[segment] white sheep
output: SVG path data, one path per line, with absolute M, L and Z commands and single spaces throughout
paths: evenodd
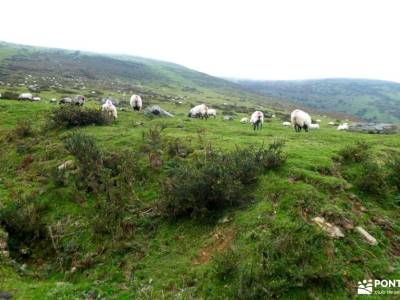
M 21 93 L 18 98 L 18 100 L 33 100 L 33 95 L 30 93 Z
M 291 123 L 286 121 L 281 124 L 284 126 L 291 126 Z
M 108 113 L 108 115 L 111 115 L 115 118 L 113 119 L 117 119 L 117 110 L 115 106 L 114 105 L 111 100 L 107 99 L 105 103 L 102 106 L 102 111 Z
M 303 129 L 307 132 L 311 124 L 311 118 L 309 114 L 301 110 L 297 109 L 291 113 L 291 122 L 296 132 L 300 132 L 302 128 Z
M 315 124 L 310 124 L 309 128 L 312 129 L 319 129 L 320 127 L 321 126 L 317 123 Z
M 259 111 L 255 111 L 251 116 L 250 121 L 253 125 L 253 129 L 255 130 L 257 129 L 261 129 L 264 122 L 264 116 L 263 112 Z
M 209 117 L 210 116 L 213 116 L 215 118 L 217 113 L 216 110 L 217 109 L 211 109 L 209 108 L 207 113 Z
M 249 118 L 245 117 L 243 117 L 240 121 L 240 123 L 245 124 L 249 122 Z
M 337 130 L 341 131 L 342 130 L 348 130 L 349 128 L 348 123 L 342 123 L 344 124 L 340 124 L 337 128 Z
M 35 96 L 37 97 L 33 97 L 32 100 L 33 101 L 40 101 L 41 99 L 42 98 Z
M 321 123 L 321 121 L 322 120 L 318 119 L 317 118 L 316 123 Z
M 328 125 L 333 126 L 336 124 L 332 121 L 331 120 L 328 124 Z
M 135 110 L 140 111 L 142 108 L 142 101 L 141 96 L 137 95 L 132 95 L 130 99 L 130 105 L 134 111 Z
M 194 118 L 198 117 L 201 118 L 208 118 L 208 108 L 205 104 L 201 104 L 192 108 L 189 112 L 188 116 Z

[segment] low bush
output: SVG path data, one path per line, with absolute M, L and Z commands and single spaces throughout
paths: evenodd
M 23 120 L 18 122 L 14 130 L 15 135 L 21 138 L 26 137 L 33 135 L 33 130 L 31 122 Z
M 357 177 L 355 181 L 355 185 L 364 193 L 376 196 L 384 196 L 387 194 L 389 185 L 388 184 L 388 175 L 384 167 L 380 165 L 376 162 L 372 160 L 366 160 L 361 165 L 361 172 Z
M 172 218 L 183 216 L 203 216 L 226 207 L 233 206 L 243 202 L 244 199 L 249 199 L 249 195 L 247 195 L 246 186 L 257 181 L 258 177 L 268 171 L 281 165 L 285 160 L 285 156 L 282 151 L 283 143 L 277 142 L 266 148 L 262 147 L 259 149 L 252 148 L 244 149 L 238 149 L 229 153 L 224 153 L 210 149 L 204 156 L 194 158 L 192 162 L 177 159 L 170 161 L 166 168 L 166 178 L 163 185 L 162 192 L 163 199 L 161 207 L 165 215 Z
M 395 153 L 388 165 L 389 166 L 390 176 L 391 183 L 396 187 L 399 192 L 400 192 L 400 155 L 398 152 L 396 155 Z
M 97 191 L 101 189 L 101 173 L 103 166 L 103 162 L 102 153 L 98 147 L 94 138 L 93 138 L 78 131 L 72 133 L 65 139 L 64 144 L 65 148 L 70 154 L 74 156 L 78 164 L 79 170 L 78 176 L 76 182 L 78 188 L 93 191 Z
M 293 289 L 299 289 L 303 290 L 320 286 L 332 289 L 343 286 L 342 266 L 338 259 L 331 263 L 327 254 L 332 250 L 332 245 L 325 235 L 314 226 L 297 223 L 287 223 L 283 226 L 278 224 L 270 223 L 267 230 L 256 231 L 247 243 L 254 244 L 250 251 L 239 248 L 234 248 L 217 257 L 214 261 L 213 276 L 223 284 L 231 284 L 229 289 L 233 294 L 234 299 L 272 299 L 279 298 Z
M 104 125 L 108 124 L 112 122 L 112 118 L 108 115 L 97 109 L 88 108 L 70 105 L 66 105 L 58 108 L 53 109 L 49 117 L 49 122 L 48 124 L 50 128 L 55 127 L 59 127 L 68 128 L 84 126 L 89 125 Z
M 4 92 L 3 92 L 1 97 L 2 99 L 17 100 L 19 96 L 19 94 L 15 92 L 11 91 L 6 91 Z
M 48 209 L 48 206 L 35 197 L 22 196 L 18 196 L 14 201 L 0 209 L 0 225 L 5 228 L 9 235 L 9 247 L 11 255 L 16 258 L 29 257 L 35 250 L 35 246 L 42 247 L 41 251 L 47 249 L 42 245 L 50 245 L 50 241 L 48 235 L 47 228 L 44 217 Z M 51 246 L 48 250 L 52 250 Z
M 361 162 L 366 160 L 369 156 L 368 149 L 369 151 L 370 146 L 369 144 L 363 141 L 359 141 L 354 145 L 348 146 L 339 151 L 339 155 L 341 160 L 346 163 L 357 162 Z

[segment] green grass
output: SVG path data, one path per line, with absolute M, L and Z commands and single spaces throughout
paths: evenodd
M 384 157 L 388 151 L 398 151 L 400 144 L 399 135 L 370 135 L 337 131 L 327 125 L 330 119 L 323 119 L 320 130 L 298 133 L 281 125 L 282 121 L 277 118 L 265 123 L 262 131 L 254 132 L 250 125 L 239 124 L 239 120 L 245 114 L 237 114 L 234 121 L 223 122 L 221 115 L 206 121 L 186 118 L 187 104 L 180 106 L 167 102 L 154 101 L 176 116 L 170 119 L 147 118 L 141 113 L 119 110 L 117 123 L 106 126 L 87 126 L 79 130 L 94 137 L 103 151 L 110 152 L 127 148 L 137 151 L 142 143 L 142 134 L 156 125 L 165 124 L 164 137 L 188 139 L 197 151 L 202 145 L 210 143 L 216 148 L 226 151 L 245 146 L 268 144 L 277 139 L 284 139 L 288 160 L 281 169 L 264 174 L 258 183 L 250 189 L 254 196 L 245 206 L 225 210 L 213 218 L 205 220 L 181 219 L 173 222 L 146 216 L 139 220 L 138 228 L 134 235 L 128 235 L 122 240 L 115 241 L 106 236 L 97 240 L 91 238 L 87 227 L 92 217 L 93 199 L 81 202 L 70 186 L 58 187 L 48 180 L 48 174 L 65 160 L 71 158 L 63 148 L 63 140 L 71 130 L 43 130 L 46 117 L 53 105 L 44 102 L 34 103 L 0 100 L 0 211 L 20 195 L 28 196 L 49 206 L 45 216 L 47 223 L 71 235 L 58 242 L 68 245 L 77 244 L 81 247 L 82 257 L 75 257 L 81 261 L 93 254 L 92 263 L 72 273 L 68 270 L 60 271 L 53 256 L 45 259 L 38 254 L 36 259 L 0 265 L 0 290 L 10 291 L 16 299 L 81 299 L 92 293 L 107 299 L 223 299 L 235 297 L 244 269 L 259 258 L 258 247 L 264 246 L 264 238 L 277 239 L 281 236 L 270 236 L 273 229 L 283 234 L 293 226 L 302 226 L 311 232 L 310 241 L 319 236 L 326 248 L 313 252 L 316 262 L 311 265 L 315 276 L 299 285 L 299 280 L 288 281 L 284 292 L 277 295 L 284 299 L 345 299 L 355 297 L 357 280 L 367 278 L 399 278 L 400 272 L 398 258 L 392 254 L 391 239 L 385 236 L 385 229 L 374 220 L 378 217 L 384 218 L 398 237 L 400 225 L 398 206 L 383 205 L 378 198 L 362 194 L 352 183 L 343 177 L 343 173 L 359 172 L 357 165 L 341 166 L 331 158 L 341 149 L 358 141 L 365 141 L 372 145 L 371 152 L 374 157 Z M 379 246 L 368 246 L 354 230 L 345 230 L 345 239 L 332 240 L 310 222 L 312 218 L 322 214 L 338 223 L 344 217 L 365 228 L 379 240 Z M 215 256 L 231 248 L 244 256 L 236 265 L 238 271 L 225 282 L 216 279 L 215 269 L 220 267 Z M 137 184 L 136 192 L 143 206 L 155 204 L 159 197 L 162 173 L 155 171 L 145 184 Z M 6 141 L 5 138 L 20 120 L 30 120 L 37 132 L 35 136 Z M 210 93 L 212 103 L 219 104 L 225 100 L 218 94 Z M 21 167 L 26 156 L 32 156 L 33 162 L 25 168 Z M 46 99 L 57 95 L 52 91 L 41 94 Z M 288 267 L 294 267 L 284 254 L 281 262 L 287 261 Z M 360 212 L 357 205 L 365 206 L 367 212 Z M 86 106 L 99 107 L 97 103 L 90 101 Z M 26 264 L 26 271 L 20 271 L 22 262 Z M 393 201 L 394 195 L 388 195 L 388 202 Z M 201 101 L 199 95 L 190 102 Z M 317 278 L 324 273 L 326 281 Z M 135 122 L 143 122 L 143 126 L 136 126 Z M 251 98 L 245 105 L 252 105 Z M 298 275 L 300 270 L 292 269 Z

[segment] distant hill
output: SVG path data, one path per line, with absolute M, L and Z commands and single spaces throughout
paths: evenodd
M 199 99 L 203 94 L 206 99 L 217 98 L 221 101 L 238 103 L 245 101 L 262 104 L 273 104 L 280 107 L 273 99 L 247 91 L 241 86 L 233 82 L 198 72 L 177 64 L 134 56 L 101 54 L 79 51 L 29 46 L 0 42 L 0 86 L 21 87 L 37 84 L 42 90 L 71 88 L 77 90 L 97 89 L 101 90 L 128 91 L 135 86 L 150 88 L 159 93 L 175 93 L 186 92 L 191 95 L 198 95 Z
M 391 122 L 400 122 L 400 84 L 393 82 L 376 80 L 356 79 L 322 79 L 320 80 L 278 81 L 263 81 L 241 80 L 235 80 L 235 82 L 240 84 L 249 90 L 260 94 L 278 98 L 287 99 L 296 103 L 322 111 L 329 111 L 349 114 L 368 121 Z

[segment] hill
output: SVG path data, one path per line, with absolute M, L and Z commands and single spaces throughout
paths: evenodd
M 58 49 L 27 46 L 0 42 L 0 87 L 17 87 L 24 91 L 30 86 L 37 92 L 46 91 L 57 91 L 61 92 L 69 89 L 90 96 L 92 90 L 100 90 L 105 88 L 118 98 L 126 99 L 127 95 L 133 92 L 153 97 L 169 95 L 177 97 L 182 96 L 191 97 L 212 103 L 220 103 L 228 102 L 233 105 L 256 104 L 278 108 L 287 105 L 283 100 L 279 103 L 270 97 L 260 96 L 244 90 L 240 85 L 177 65 L 172 63 L 150 59 L 125 55 L 110 55 Z M 207 99 L 203 96 L 207 92 Z
M 139 58 L 114 57 L 59 50 L 47 50 L 14 46 L 2 52 L 2 72 L 0 93 L 11 95 L 30 89 L 42 99 L 34 102 L 0 98 L 0 298 L 29 299 L 347 299 L 356 297 L 358 282 L 365 279 L 398 279 L 400 275 L 400 215 L 399 204 L 400 182 L 400 140 L 398 135 L 374 135 L 339 131 L 327 125 L 333 118 L 312 115 L 313 119 L 321 118 L 321 129 L 299 133 L 281 125 L 287 114 L 285 107 L 277 108 L 271 99 L 241 90 L 238 86 L 176 65 Z M 142 94 L 145 106 L 156 104 L 173 114 L 169 119 L 130 110 L 127 98 L 133 91 Z M 217 109 L 217 117 L 206 120 L 187 118 L 189 106 L 205 99 Z M 238 122 L 256 107 L 277 115 L 267 117 L 261 131 L 254 131 L 250 125 Z M 77 93 L 86 93 L 88 100 L 82 108 L 58 105 L 48 100 Z M 99 109 L 102 97 L 113 97 L 119 111 L 117 120 L 108 119 Z M 362 228 L 377 240 L 367 240 L 358 227 Z M 233 120 L 225 121 L 222 114 L 233 116 Z M 380 299 L 376 293 L 370 299 Z
M 328 111 L 346 113 L 367 121 L 390 122 L 400 122 L 400 83 L 376 80 L 356 79 L 322 79 L 320 80 L 280 81 L 263 81 L 237 80 L 236 82 L 249 90 L 260 94 L 278 98 L 287 99 L 296 103 L 313 108 L 320 111 Z

